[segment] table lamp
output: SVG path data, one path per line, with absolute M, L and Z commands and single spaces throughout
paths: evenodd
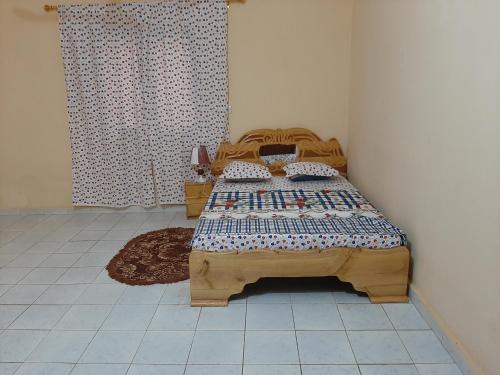
M 205 172 L 205 168 L 210 164 L 210 161 L 206 146 L 200 145 L 193 147 L 191 155 L 191 163 L 197 171 L 199 177 L 196 182 L 201 183 L 206 182 Z

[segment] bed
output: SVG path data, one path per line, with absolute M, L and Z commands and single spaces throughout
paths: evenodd
M 410 255 L 405 234 L 373 207 L 347 179 L 347 161 L 337 140 L 322 141 L 315 133 L 303 128 L 284 129 L 259 129 L 247 133 L 235 144 L 225 143 L 220 146 L 211 169 L 213 175 L 218 176 L 229 162 L 236 160 L 267 164 L 274 178 L 265 182 L 231 183 L 218 179 L 203 211 L 193 237 L 189 265 L 192 306 L 226 306 L 230 296 L 241 292 L 246 285 L 265 277 L 306 277 L 337 276 L 340 280 L 351 283 L 356 290 L 367 293 L 372 303 L 408 302 L 407 293 Z M 337 169 L 342 175 L 329 180 L 319 181 L 290 182 L 283 174 L 284 161 L 272 157 L 285 151 L 290 152 L 290 146 L 297 150 L 294 157 L 299 161 L 320 161 Z

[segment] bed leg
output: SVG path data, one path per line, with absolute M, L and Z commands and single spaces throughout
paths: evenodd
M 409 300 L 407 293 L 407 284 L 401 284 L 399 285 L 375 286 L 371 286 L 367 288 L 367 293 L 369 298 L 372 303 L 407 303 Z
M 224 307 L 228 305 L 228 300 L 206 300 L 201 299 L 197 300 L 192 298 L 191 301 L 191 306 L 194 307 Z
M 190 254 L 189 264 L 190 276 L 191 302 L 191 306 L 200 306 L 204 307 L 215 306 L 227 306 L 229 298 L 233 295 L 241 292 L 246 284 L 250 281 L 239 275 L 239 271 L 234 269 L 234 258 L 236 254 L 229 258 L 220 254 L 209 254 L 202 252 L 195 251 Z M 229 263 L 225 262 L 229 259 Z
M 208 307 L 227 306 L 229 298 L 232 293 L 226 290 L 223 290 L 191 289 L 191 306 L 196 307 Z

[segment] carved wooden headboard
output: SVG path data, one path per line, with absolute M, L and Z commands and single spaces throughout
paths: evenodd
M 295 145 L 298 149 L 298 161 L 317 161 L 330 165 L 335 168 L 343 175 L 347 176 L 347 160 L 344 155 L 337 139 L 333 138 L 327 141 L 322 141 L 316 134 L 309 130 L 304 128 L 290 128 L 286 129 L 259 129 L 248 132 L 242 136 L 236 144 L 224 143 L 220 145 L 211 168 L 212 175 L 219 176 L 223 171 L 224 167 L 230 162 L 236 160 L 252 162 L 260 164 L 265 164 L 260 157 L 260 147 L 268 145 Z M 285 163 L 278 161 L 269 166 L 270 172 L 274 175 L 284 175 L 283 167 Z

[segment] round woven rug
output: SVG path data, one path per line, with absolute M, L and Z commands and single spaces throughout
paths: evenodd
M 112 258 L 106 268 L 110 277 L 120 282 L 130 285 L 146 285 L 166 283 L 172 283 L 184 280 L 189 279 L 189 254 L 191 250 L 191 241 L 194 232 L 194 228 L 168 228 L 160 230 L 154 231 L 143 234 L 129 241 L 119 253 Z

